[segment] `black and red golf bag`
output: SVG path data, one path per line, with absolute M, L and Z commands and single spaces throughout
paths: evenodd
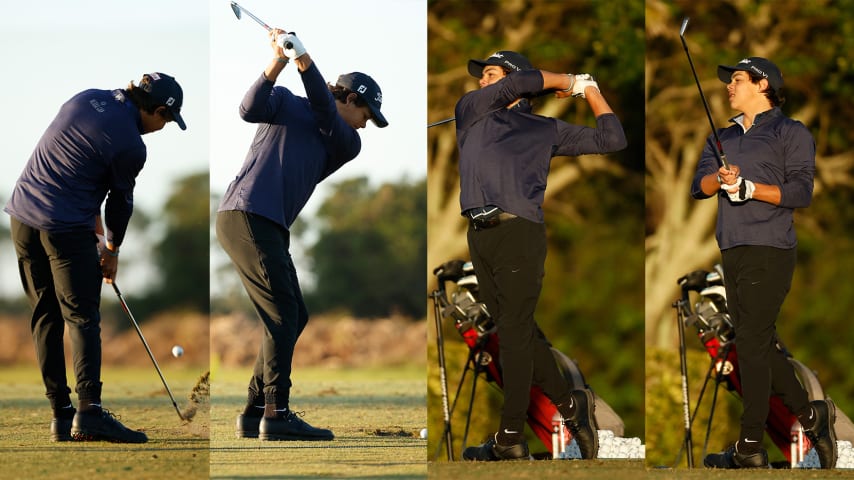
M 712 359 L 713 366 L 707 378 L 715 377 L 731 391 L 740 396 L 742 391 L 734 329 L 727 307 L 723 270 L 720 265 L 715 265 L 713 271 L 697 270 L 682 277 L 677 281 L 682 288 L 681 317 L 686 327 L 695 328 L 699 340 Z M 793 447 L 793 432 L 797 432 L 799 426 L 797 418 L 791 413 L 778 396 L 772 394 L 769 401 L 770 410 L 766 425 L 766 433 L 787 459 L 792 463 L 792 455 L 797 455 L 801 460 L 811 448 L 809 439 L 805 437 Z M 793 357 L 778 337 L 775 347 L 786 355 L 811 400 L 826 398 L 823 389 L 814 372 Z M 838 440 L 848 440 L 854 433 L 854 427 L 849 419 L 841 410 L 837 409 L 836 431 Z M 692 306 L 689 292 L 697 292 Z
M 503 386 L 497 329 L 486 307 L 478 298 L 478 282 L 471 262 L 451 260 L 433 270 L 438 280 L 438 290 L 432 295 L 437 304 L 437 326 L 441 317 L 452 322 L 469 349 L 469 359 L 466 366 L 473 365 L 476 380 L 478 374 L 482 372 L 487 380 L 499 388 Z M 532 386 L 527 414 L 529 426 L 550 452 L 555 453 L 555 448 L 561 448 L 554 441 L 555 428 L 560 428 L 566 445 L 571 441 L 571 433 L 562 424 L 553 422 L 559 415 L 555 406 L 538 386 Z M 600 430 L 610 430 L 618 437 L 624 435 L 624 423 L 611 407 L 593 392 L 596 404 L 595 415 Z M 589 388 L 577 364 L 563 353 L 552 347 L 552 352 L 559 368 L 571 389 Z M 448 297 L 445 283 L 453 283 L 455 287 Z M 545 334 L 538 328 L 539 335 L 545 340 Z

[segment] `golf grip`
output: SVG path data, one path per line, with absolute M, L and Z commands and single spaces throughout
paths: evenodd
M 150 358 L 165 388 L 178 415 L 181 420 L 185 420 L 165 379 L 162 374 L 158 364 L 149 346 L 142 333 L 141 329 L 131 313 L 127 304 L 124 299 L 122 294 L 114 280 L 112 286 L 117 296 L 123 310 L 134 326 L 142 343 Z

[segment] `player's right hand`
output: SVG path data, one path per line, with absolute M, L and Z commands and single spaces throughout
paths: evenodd
M 592 76 L 588 74 L 575 74 L 575 79 L 574 83 L 572 87 L 572 96 L 575 97 L 585 98 L 585 89 L 588 87 L 593 87 L 599 90 L 598 84 Z

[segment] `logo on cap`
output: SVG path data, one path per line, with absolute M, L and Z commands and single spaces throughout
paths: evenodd
M 367 86 L 362 84 L 357 88 L 357 92 L 361 94 L 364 94 L 367 90 Z

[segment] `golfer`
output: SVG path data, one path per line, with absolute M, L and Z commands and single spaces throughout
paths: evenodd
M 133 195 L 136 179 L 146 160 L 146 148 L 141 136 L 162 129 L 169 121 L 175 121 L 183 131 L 186 127 L 180 113 L 183 98 L 182 89 L 172 76 L 161 73 L 151 73 L 143 76 L 138 86 L 131 82 L 127 89 L 82 91 L 65 103 L 36 146 L 16 184 L 4 211 L 11 215 L 11 231 L 23 287 L 33 312 L 31 326 L 37 358 L 53 413 L 50 436 L 54 441 L 79 440 L 102 440 L 136 443 L 148 441 L 144 433 L 127 429 L 102 405 L 100 314 L 99 310 L 102 281 L 110 283 L 116 278 L 119 253 L 133 208 Z M 67 383 L 63 338 L 65 324 L 69 327 L 73 353 L 78 409 L 73 408 Z M 101 206 L 105 199 L 104 217 L 106 232 L 101 222 Z
M 830 400 L 809 401 L 807 393 L 796 377 L 793 367 L 782 352 L 775 347 L 777 315 L 790 288 L 796 262 L 796 239 L 793 217 L 794 209 L 810 206 L 815 168 L 815 141 L 803 124 L 784 115 L 779 107 L 784 103 L 782 74 L 776 65 L 762 57 L 749 57 L 732 66 L 719 65 L 718 76 L 725 83 L 731 108 L 741 113 L 730 120 L 734 124 L 720 131 L 719 137 L 730 162 L 729 168 L 719 166 L 711 138 L 707 142 L 691 187 L 692 196 L 697 200 L 717 196 L 718 206 L 716 236 L 721 252 L 728 306 L 733 321 L 742 385 L 743 410 L 740 436 L 734 444 L 721 453 L 708 455 L 703 462 L 709 468 L 768 468 L 768 456 L 761 443 L 769 409 L 769 395 L 774 392 L 797 417 L 816 449 L 822 468 L 834 468 L 837 456 L 834 427 L 835 407 Z
M 291 369 L 294 347 L 308 320 L 308 316 L 289 249 L 289 229 L 319 183 L 359 154 L 361 146 L 358 130 L 371 120 L 380 128 L 388 125 L 381 111 L 382 93 L 376 82 L 367 75 L 357 72 L 341 75 L 335 85 L 327 85 L 313 60 L 295 35 L 274 28 L 269 34 L 274 55 L 264 72 L 249 89 L 240 106 L 240 114 L 245 121 L 260 124 L 242 168 L 229 186 L 218 210 L 216 225 L 218 240 L 230 257 L 263 325 L 263 333 L 257 358 L 248 388 L 248 400 L 244 411 L 237 419 L 237 437 L 259 437 L 263 440 L 331 440 L 334 436 L 330 430 L 312 427 L 290 407 Z M 290 61 L 296 64 L 308 98 L 296 96 L 285 87 L 273 87 L 276 79 Z
M 528 447 L 523 435 L 532 382 L 540 387 L 556 406 L 576 439 L 584 458 L 595 458 L 599 449 L 592 391 L 584 390 L 571 391 L 558 370 L 546 341 L 538 335 L 534 315 L 543 280 L 546 251 L 546 234 L 542 206 L 551 157 L 561 155 L 599 154 L 618 151 L 626 147 L 626 140 L 620 123 L 590 76 L 560 74 L 534 69 L 524 55 L 511 51 L 498 51 L 485 60 L 470 60 L 468 72 L 479 80 L 480 89 L 465 94 L 456 105 L 457 140 L 460 156 L 461 212 L 469 220 L 468 241 L 472 263 L 477 273 L 481 297 L 496 320 L 504 385 L 504 404 L 498 432 L 484 444 L 465 449 L 464 459 L 485 461 L 529 458 Z M 596 117 L 597 128 L 569 124 L 562 121 L 533 114 L 526 98 L 547 90 L 555 90 L 557 98 L 578 97 L 586 99 Z

